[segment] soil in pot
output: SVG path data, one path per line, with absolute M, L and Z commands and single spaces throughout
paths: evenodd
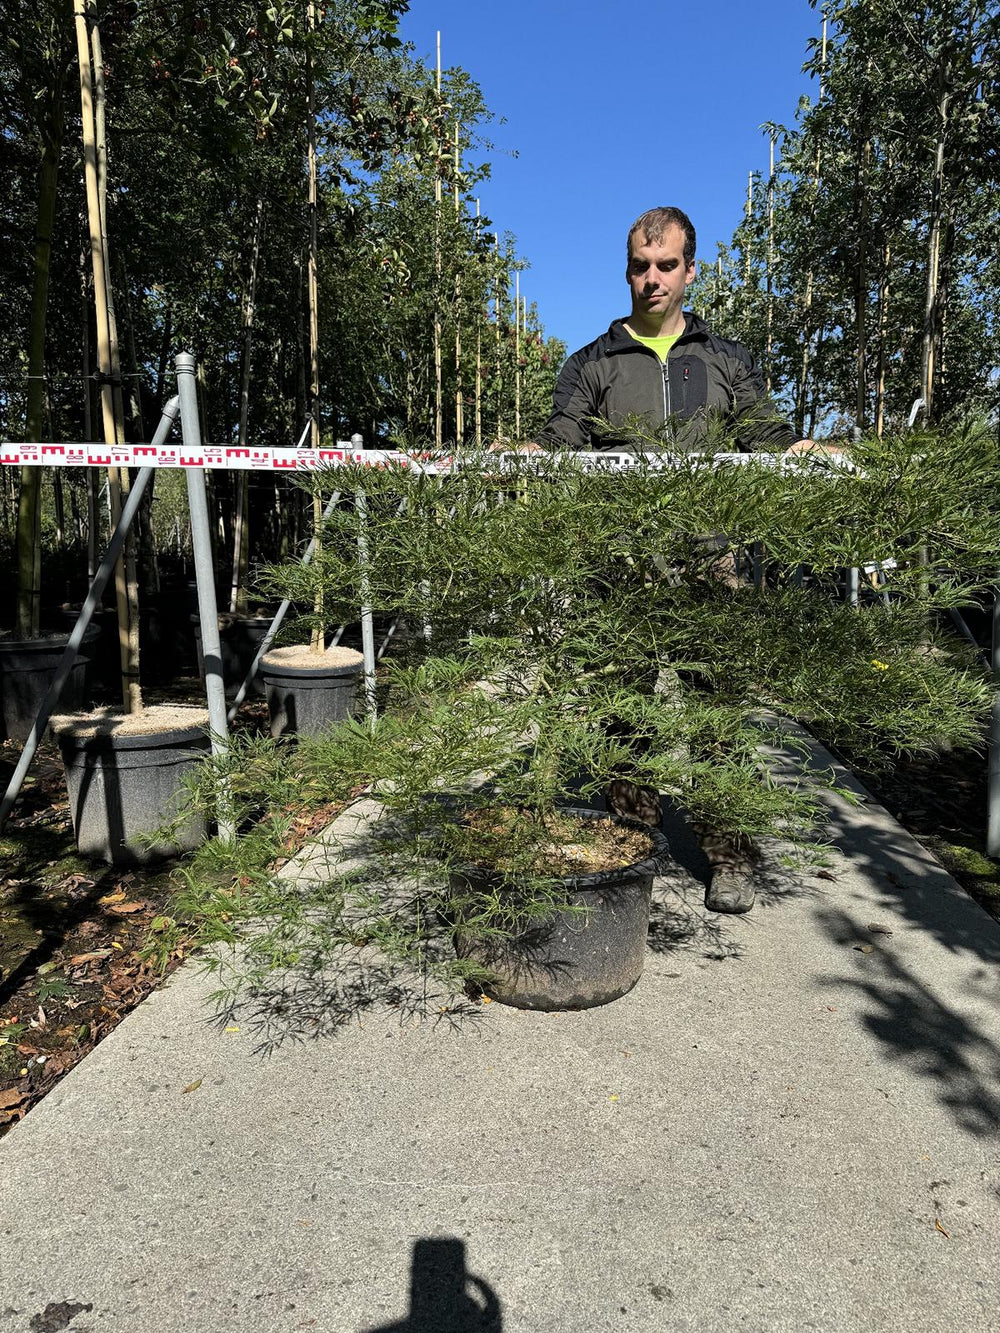
M 262 659 L 261 672 L 268 703 L 271 736 L 275 738 L 293 734 L 315 736 L 353 715 L 359 682 L 363 668 L 363 655 L 355 650 L 339 646 L 317 653 L 304 644 L 270 650 Z
M 109 709 L 51 719 L 65 768 L 71 816 L 79 852 L 116 865 L 135 865 L 151 863 L 196 848 L 208 832 L 202 815 L 186 812 L 166 837 L 152 837 L 183 811 L 183 778 L 210 753 L 209 718 L 205 709 L 163 704 L 129 716 Z
M 640 979 L 644 962 L 653 878 L 669 852 L 667 840 L 657 829 L 588 809 L 559 812 L 578 825 L 579 833 L 558 845 L 537 872 L 564 876 L 567 908 L 530 921 L 523 930 L 509 938 L 475 939 L 456 930 L 456 953 L 481 963 L 493 976 L 485 990 L 493 999 L 518 1008 L 546 1010 L 580 1009 L 605 1004 L 626 994 Z M 518 886 L 496 869 L 474 867 L 451 874 L 452 887 L 461 893 L 518 892 Z M 579 826 L 592 825 L 592 834 Z
M 28 736 L 44 697 L 59 666 L 69 638 L 69 634 L 55 634 L 34 640 L 17 640 L 6 636 L 0 637 L 0 725 L 3 740 L 24 741 Z M 77 659 L 63 689 L 59 703 L 62 708 L 79 709 L 86 701 L 88 659 L 82 654 Z

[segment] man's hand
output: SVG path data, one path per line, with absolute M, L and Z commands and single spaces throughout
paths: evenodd
M 526 453 L 543 452 L 542 446 L 532 442 L 524 442 L 516 445 L 508 442 L 497 441 L 488 446 L 488 452 L 507 452 Z

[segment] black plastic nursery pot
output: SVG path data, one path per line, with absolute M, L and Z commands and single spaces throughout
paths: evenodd
M 272 621 L 272 616 L 251 617 L 222 613 L 218 617 L 223 677 L 227 695 L 234 695 L 246 677 Z M 205 673 L 202 635 L 198 616 L 193 616 L 199 675 L 203 680 Z M 251 684 L 249 692 L 251 696 L 261 697 L 265 693 L 259 671 Z
M 0 639 L 0 727 L 3 739 L 23 741 L 27 738 L 39 709 L 62 659 L 70 635 L 60 634 L 34 640 Z M 79 709 L 86 702 L 88 657 L 79 655 L 62 691 L 59 704 L 63 709 Z
M 183 780 L 210 752 L 207 710 L 165 705 L 128 717 L 110 711 L 52 719 L 65 770 L 71 814 L 78 848 L 81 854 L 118 865 L 144 865 L 194 849 L 208 836 L 205 820 L 198 812 L 186 812 L 166 837 L 150 838 L 183 811 Z
M 353 715 L 363 664 L 362 654 L 352 649 L 337 646 L 315 655 L 305 645 L 272 649 L 262 659 L 261 674 L 268 703 L 271 736 L 276 738 L 293 734 L 315 736 Z
M 492 999 L 517 1008 L 541 1010 L 572 1010 L 600 1006 L 622 997 L 636 985 L 643 971 L 653 879 L 670 853 L 666 837 L 657 830 L 629 819 L 613 817 L 615 823 L 647 833 L 653 848 L 649 859 L 611 871 L 578 877 L 568 882 L 569 902 L 584 911 L 560 911 L 543 921 L 534 921 L 523 934 L 504 940 L 473 940 L 456 930 L 455 945 L 459 957 L 475 959 L 493 976 L 485 991 Z M 496 885 L 496 872 L 474 869 L 452 874 L 455 887 L 492 892 Z M 608 819 L 604 812 L 570 808 L 559 813 L 583 819 Z
M 81 651 L 88 660 L 87 666 L 85 699 L 93 698 L 95 691 L 120 697 L 121 687 L 121 674 L 117 616 L 115 609 L 101 606 L 95 610 L 84 634 Z M 80 613 L 80 606 L 64 605 L 58 609 L 56 621 L 61 631 L 72 632 Z

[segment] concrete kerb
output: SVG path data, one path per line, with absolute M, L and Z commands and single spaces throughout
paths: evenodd
M 325 1333 L 500 1333 L 634 1333 L 634 1329 L 940 1333 L 941 1328 L 995 1329 L 1000 1308 L 1000 1040 L 1000 930 L 874 801 L 851 806 L 832 794 L 828 878 L 794 878 L 775 863 L 773 888 L 747 918 L 715 919 L 701 911 L 696 852 L 675 836 L 682 863 L 657 889 L 661 932 L 652 931 L 645 975 L 632 994 L 604 1009 L 544 1016 L 488 1006 L 474 1023 L 403 1012 L 378 997 L 331 1035 L 279 1045 L 262 1060 L 245 1025 L 206 1022 L 208 981 L 189 965 L 129 1016 L 0 1146 L 0 1333 L 32 1333 L 68 1302 L 70 1333 L 216 1333 L 222 1326 L 271 1333 L 310 1327 Z M 358 842 L 371 811 L 361 801 L 352 813 Z

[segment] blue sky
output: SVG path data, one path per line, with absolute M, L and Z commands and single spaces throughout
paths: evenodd
M 712 262 L 717 241 L 728 241 L 741 215 L 749 170 L 767 170 L 768 144 L 759 127 L 767 120 L 791 123 L 800 94 L 817 95 L 816 82 L 801 73 L 808 38 L 819 35 L 821 16 L 804 0 L 711 0 L 620 8 L 603 0 L 413 0 L 399 34 L 433 64 L 436 31 L 441 30 L 443 68 L 459 64 L 477 80 L 496 119 L 488 132 L 495 145 L 492 179 L 479 187 L 483 210 L 500 228 L 515 233 L 520 254 L 532 267 L 521 279 L 524 295 L 537 303 L 546 331 L 564 339 L 572 352 L 629 309 L 624 276 L 624 240 L 630 222 L 647 207 L 667 203 L 685 208 L 697 228 L 699 256 Z

